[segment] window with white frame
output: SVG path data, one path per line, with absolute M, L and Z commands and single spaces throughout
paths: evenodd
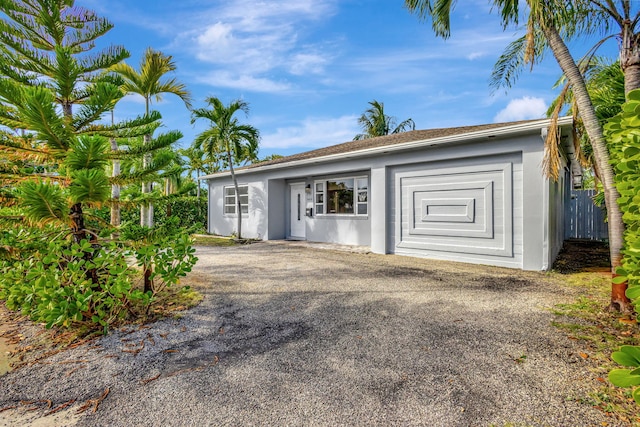
M 368 215 L 368 177 L 347 177 L 319 181 L 315 181 L 315 211 L 317 215 Z
M 231 215 L 236 214 L 237 205 L 236 204 L 236 194 L 234 186 L 228 186 L 224 188 L 224 214 L 229 214 Z M 248 213 L 248 185 L 238 185 L 241 209 L 242 214 Z

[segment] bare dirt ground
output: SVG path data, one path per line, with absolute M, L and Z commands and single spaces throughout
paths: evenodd
M 419 259 L 303 248 L 285 244 L 262 243 L 224 248 L 198 248 L 199 262 L 189 280 L 206 296 L 201 305 L 178 316 L 141 327 L 131 327 L 48 356 L 44 349 L 36 359 L 0 378 L 0 425 L 156 426 L 245 425 L 277 425 L 580 426 L 623 425 L 578 400 L 597 383 L 588 359 L 580 356 L 578 344 L 550 325 L 552 305 L 572 299 L 573 291 L 561 285 L 556 275 Z
M 553 270 L 563 274 L 567 274 L 590 271 L 610 271 L 611 267 L 609 253 L 609 248 L 605 243 L 585 240 L 572 240 L 565 242 L 562 250 L 554 263 Z

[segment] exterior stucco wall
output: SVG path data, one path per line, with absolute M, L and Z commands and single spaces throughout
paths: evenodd
M 290 236 L 290 184 L 303 183 L 308 189 L 305 196 L 306 208 L 314 208 L 314 181 L 344 177 L 367 176 L 369 180 L 368 215 L 313 215 L 305 218 L 305 237 L 308 241 L 327 242 L 370 246 L 374 253 L 393 253 L 536 270 L 548 269 L 562 242 L 561 208 L 549 208 L 563 202 L 565 182 L 550 184 L 542 172 L 543 143 L 539 132 L 530 132 L 516 136 L 500 137 L 486 137 L 473 141 L 419 147 L 411 150 L 393 151 L 367 156 L 351 156 L 347 154 L 330 162 L 309 163 L 302 165 L 283 165 L 270 169 L 238 171 L 238 182 L 249 186 L 249 213 L 243 217 L 243 236 L 267 239 L 284 239 Z M 501 249 L 496 246 L 488 248 L 486 252 L 477 248 L 468 253 L 446 249 L 445 245 L 438 248 L 424 239 L 422 247 L 404 248 L 399 247 L 402 217 L 398 215 L 398 176 L 405 173 L 429 176 L 433 170 L 442 173 L 469 170 L 469 179 L 456 177 L 459 186 L 474 180 L 473 168 L 492 169 L 496 164 L 507 171 L 510 180 L 493 184 L 502 195 L 496 193 L 494 202 L 499 204 L 497 211 L 501 218 L 494 231 L 508 240 L 507 249 L 496 255 Z M 210 233 L 229 235 L 235 230 L 236 216 L 223 214 L 223 187 L 231 184 L 231 177 L 222 175 L 209 178 Z M 464 239 L 454 239 L 449 243 L 464 246 Z M 434 239 L 444 243 L 445 237 L 441 236 Z M 506 206 L 509 211 L 500 212 L 501 206 Z M 447 184 L 434 178 L 432 183 Z
M 499 155 L 472 157 L 406 165 L 392 169 L 391 191 L 394 196 L 393 210 L 389 221 L 395 226 L 392 230 L 391 251 L 397 254 L 521 268 L 523 255 L 522 164 L 520 152 Z M 430 222 L 427 209 L 429 205 L 445 205 L 438 211 L 446 213 L 447 208 L 453 208 L 453 216 L 440 215 Z M 469 215 L 461 215 L 468 211 Z
M 242 237 L 247 238 L 256 238 L 261 239 L 266 236 L 267 214 L 267 194 L 265 181 L 260 180 L 238 178 L 238 182 L 239 186 L 248 185 L 249 199 L 248 213 L 243 214 L 242 219 Z M 233 186 L 233 181 L 230 178 L 214 182 L 210 181 L 208 186 L 209 194 L 209 222 L 208 233 L 228 236 L 233 234 L 237 234 L 237 214 L 224 214 L 224 188 L 228 186 Z

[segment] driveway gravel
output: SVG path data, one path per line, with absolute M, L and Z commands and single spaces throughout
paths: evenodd
M 549 324 L 555 318 L 548 309 L 558 302 L 568 301 L 571 295 L 547 274 L 385 255 L 353 253 L 280 243 L 264 242 L 250 245 L 222 248 L 198 247 L 197 254 L 200 259 L 190 279 L 206 297 L 200 305 L 176 317 L 142 327 L 129 327 L 84 345 L 60 353 L 0 377 L 0 425 L 154 426 L 290 425 L 295 426 L 507 426 L 622 426 L 578 399 L 595 381 L 588 361 L 580 357 L 578 345 Z

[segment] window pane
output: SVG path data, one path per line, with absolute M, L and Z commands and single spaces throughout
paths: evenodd
M 248 206 L 244 205 L 242 205 L 241 208 L 241 212 L 244 213 L 248 213 Z
M 316 214 L 324 214 L 324 206 L 322 205 L 316 205 Z
M 358 190 L 367 190 L 368 188 L 368 179 L 366 178 L 361 178 L 357 179 L 357 184 Z
M 240 203 L 243 205 L 248 205 L 248 195 L 242 195 L 241 193 L 240 198 Z
M 359 191 L 358 194 L 358 200 L 356 200 L 360 203 L 365 202 L 367 202 L 367 197 L 368 193 L 367 192 Z
M 235 206 L 231 205 L 232 206 L 225 206 L 224 211 L 225 214 L 234 214 L 235 212 Z
M 321 192 L 320 194 L 316 194 L 316 203 L 323 203 L 324 201 L 324 196 Z
M 360 204 L 359 202 L 358 207 L 357 214 L 362 215 L 366 215 L 367 213 L 367 204 Z
M 234 188 L 232 187 L 225 187 L 225 195 L 230 196 L 234 196 L 235 194 Z
M 354 179 L 342 179 L 344 180 L 326 181 L 327 205 L 327 213 L 344 214 L 350 214 L 354 213 L 354 205 L 353 207 L 354 199 Z
M 239 186 L 239 194 L 242 195 L 248 195 L 248 186 Z
M 316 192 L 322 192 L 323 190 L 323 184 L 321 183 L 317 183 L 316 182 L 315 187 Z
M 235 203 L 235 197 L 231 196 L 232 197 L 225 197 L 225 204 L 230 205 L 234 205 Z

